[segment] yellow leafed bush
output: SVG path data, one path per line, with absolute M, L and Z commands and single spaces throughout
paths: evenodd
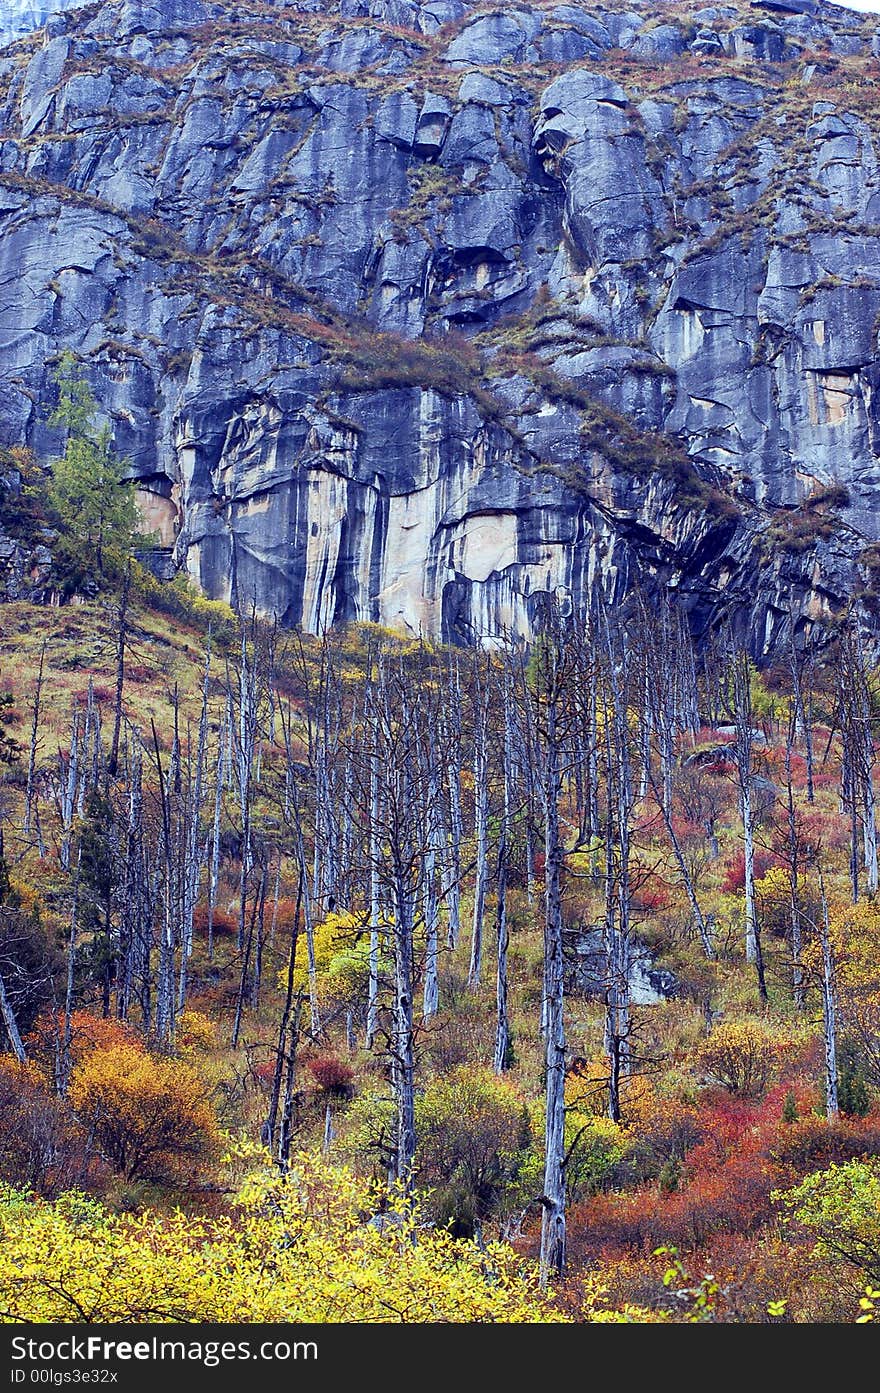
M 407 1322 L 542 1322 L 565 1318 L 540 1293 L 535 1270 L 505 1245 L 492 1243 L 483 1251 L 444 1232 L 423 1227 L 419 1215 L 399 1199 L 378 1223 L 366 1221 L 378 1202 L 373 1186 L 313 1156 L 301 1155 L 286 1182 L 268 1168 L 255 1173 L 239 1193 L 234 1216 L 218 1218 L 113 1216 L 82 1195 L 67 1195 L 54 1204 L 31 1202 L 16 1190 L 0 1190 L 0 1310 L 4 1321 Z
M 703 1073 L 732 1093 L 745 1097 L 759 1097 L 767 1087 L 776 1053 L 774 1037 L 762 1022 L 743 1019 L 725 1021 L 716 1026 L 697 1054 L 698 1065 Z
M 141 1179 L 172 1181 L 185 1169 L 192 1169 L 192 1161 L 206 1158 L 217 1139 L 216 1117 L 203 1096 L 204 1086 L 196 1073 L 184 1061 L 153 1057 L 136 1044 L 124 1043 L 93 1051 L 75 1068 L 69 1095 L 80 1121 L 92 1131 L 103 1155 L 120 1175 L 128 1180 Z

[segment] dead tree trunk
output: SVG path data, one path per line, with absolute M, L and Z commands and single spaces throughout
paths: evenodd
M 496 974 L 496 1033 L 493 1066 L 496 1073 L 501 1074 L 510 1067 L 512 1043 L 508 1007 L 508 967 L 509 929 L 507 915 L 507 888 L 510 824 L 513 795 L 513 731 L 512 700 L 509 675 L 505 670 L 504 680 L 503 803 L 498 845 L 496 883 L 497 899 L 496 922 L 497 959 Z
M 479 984 L 482 970 L 483 940 L 483 920 L 488 879 L 488 829 L 489 807 L 488 764 L 488 724 L 489 682 L 488 665 L 483 673 L 475 657 L 473 676 L 474 752 L 474 821 L 476 852 L 473 923 L 468 981 L 468 986 L 474 988 Z
M 826 1115 L 830 1122 L 836 1121 L 839 1115 L 837 1053 L 837 1022 L 833 951 L 831 941 L 827 901 L 821 865 L 818 869 L 821 902 L 820 933 L 821 937 L 822 963 L 823 1038 L 824 1042 L 826 1091 Z
M 745 900 L 745 944 L 747 961 L 755 965 L 760 998 L 763 1002 L 767 1000 L 755 891 L 754 856 L 753 753 L 755 733 L 751 686 L 752 680 L 752 665 L 745 650 L 739 649 L 732 655 L 729 672 L 729 677 L 736 736 L 735 750 L 739 799 L 743 833 Z
M 127 637 L 127 617 L 131 577 L 131 564 L 130 559 L 126 566 L 117 617 L 116 675 L 114 709 L 114 723 L 107 769 L 108 779 L 115 778 L 118 766 L 120 738 L 122 723 L 122 709 L 124 686 L 125 662 L 125 652 Z
M 41 646 L 39 666 L 33 705 L 25 804 L 24 835 L 29 839 L 32 834 L 32 826 L 34 819 L 36 763 L 39 737 L 40 711 L 46 649 L 46 639 Z
M 24 1065 L 27 1061 L 27 1057 L 15 1016 L 5 986 L 2 975 L 0 973 L 0 1014 L 13 1052 L 19 1062 Z
M 560 718 L 561 682 L 561 645 L 557 633 L 545 634 L 539 660 L 542 728 L 539 734 L 544 747 L 545 881 L 544 953 L 546 1116 L 542 1225 L 540 1259 L 542 1282 L 546 1286 L 551 1274 L 561 1275 L 566 1263 L 565 1099 L 566 1061 L 561 883 L 563 854 L 559 825 L 559 801 L 561 790 L 561 743 Z

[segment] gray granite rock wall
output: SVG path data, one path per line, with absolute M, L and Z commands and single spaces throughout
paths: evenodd
M 880 193 L 874 19 L 809 0 L 656 12 L 650 6 L 492 6 L 388 0 L 258 7 L 244 20 L 233 4 L 113 0 L 70 11 L 0 52 L 0 444 L 28 443 L 47 461 L 59 444 L 47 426 L 53 357 L 66 346 L 78 353 L 138 483 L 146 522 L 166 548 L 168 568 L 184 568 L 205 591 L 312 628 L 352 618 L 394 624 L 464 642 L 528 631 L 547 592 L 584 606 L 597 586 L 617 603 L 637 584 L 679 595 L 697 630 L 729 618 L 761 656 L 774 653 L 793 629 L 829 622 L 854 595 L 873 623 L 872 544 L 880 539 L 880 440 L 877 333 L 880 316 Z

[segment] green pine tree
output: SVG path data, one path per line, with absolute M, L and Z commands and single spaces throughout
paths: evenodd
M 861 1117 L 866 1115 L 870 1107 L 870 1100 L 864 1070 L 858 1049 L 852 1040 L 843 1040 L 838 1053 L 838 1098 L 841 1112 L 847 1115 Z
M 64 454 L 53 462 L 49 499 L 61 522 L 74 540 L 79 559 L 86 558 L 102 579 L 120 570 L 131 551 L 137 529 L 137 513 L 134 484 L 126 478 L 129 463 L 114 453 L 109 425 L 98 427 L 94 423 L 97 407 L 88 384 L 74 355 L 66 350 L 53 376 L 59 391 L 59 403 L 50 418 L 50 425 L 66 430 L 67 439 Z

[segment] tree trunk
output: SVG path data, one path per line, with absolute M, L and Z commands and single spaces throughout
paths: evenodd
M 122 708 L 124 685 L 124 663 L 127 632 L 127 616 L 131 576 L 131 560 L 126 566 L 118 613 L 115 698 L 114 703 L 114 724 L 107 770 L 108 779 L 115 778 L 118 766 L 120 735 L 122 722 Z
M 377 762 L 374 754 L 370 762 L 369 849 L 370 934 L 368 1000 L 366 1032 L 366 1045 L 368 1049 L 372 1048 L 375 1038 L 378 1019 L 379 954 L 381 906 L 380 902 L 379 785 Z
M 414 1088 L 415 1063 L 413 1022 L 412 954 L 413 950 L 412 916 L 409 893 L 402 868 L 398 868 L 396 879 L 394 948 L 395 954 L 395 1013 L 394 1054 L 397 1106 L 396 1178 L 407 1190 L 411 1187 L 415 1148 Z
M 25 807 L 24 834 L 27 839 L 32 836 L 32 824 L 34 812 L 36 763 L 40 716 L 40 710 L 46 648 L 46 639 L 41 646 L 39 667 L 34 697 L 29 754 Z M 40 854 L 42 859 L 42 847 Z
M 820 928 L 823 970 L 822 977 L 823 1029 L 826 1085 L 826 1114 L 830 1123 L 836 1121 L 839 1114 L 838 1089 L 836 1004 L 834 981 L 834 966 L 826 895 L 823 874 L 820 866 L 819 873 L 821 904 Z
M 2 975 L 0 975 L 0 1012 L 12 1050 L 20 1064 L 27 1063 L 27 1057 L 13 1010 L 9 1001 Z
M 263 1139 L 266 1146 L 273 1147 L 277 1124 L 286 1054 L 285 1049 L 293 1006 L 295 966 L 303 888 L 302 876 L 298 881 L 296 905 L 288 953 L 285 1001 L 280 1022 L 270 1101 L 267 1117 L 263 1127 Z
M 511 813 L 513 772 L 512 724 L 511 697 L 508 682 L 505 678 L 504 695 L 503 806 L 498 848 L 497 871 L 497 906 L 496 1033 L 493 1066 L 496 1073 L 501 1074 L 510 1066 L 511 1042 L 508 1003 L 508 965 L 509 931 L 507 919 L 507 878 L 509 825 Z
M 561 853 L 558 801 L 561 786 L 557 729 L 556 694 L 554 690 L 548 697 L 546 713 L 545 814 L 545 934 L 544 938 L 546 1011 L 545 1048 L 546 1102 L 545 1157 L 540 1261 L 542 1282 L 545 1287 L 551 1274 L 561 1275 L 566 1258 L 565 1115 L 566 1044 L 564 1013 L 563 936 L 561 900 Z M 550 680 L 555 683 L 555 673 Z
M 477 743 L 474 763 L 476 859 L 473 924 L 468 981 L 469 987 L 476 987 L 480 982 L 482 966 L 483 924 L 488 874 L 488 798 L 487 765 L 485 743 L 486 735 L 485 726 L 481 723 L 476 737 Z

